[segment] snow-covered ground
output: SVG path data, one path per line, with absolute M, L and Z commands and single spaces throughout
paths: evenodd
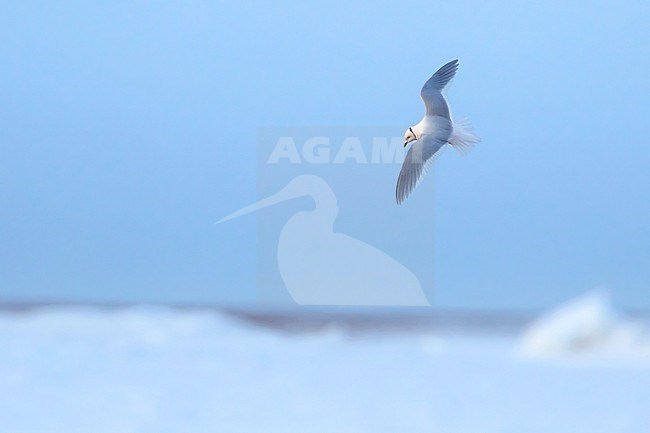
M 351 335 L 334 326 L 317 332 L 296 334 L 255 327 L 214 312 L 145 307 L 119 309 L 65 308 L 42 308 L 19 313 L 0 313 L 0 433 L 84 433 L 171 432 L 194 433 L 321 432 L 416 433 L 423 432 L 602 433 L 620 432 L 641 433 L 650 431 L 650 345 L 646 326 L 621 319 L 609 306 L 605 297 L 592 293 L 538 319 L 518 335 L 479 335 L 438 333 L 431 331 Z

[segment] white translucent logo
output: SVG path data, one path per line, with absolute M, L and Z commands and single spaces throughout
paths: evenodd
M 298 175 L 279 191 L 221 219 L 219 224 L 259 210 L 304 196 L 312 197 L 315 205 L 313 210 L 299 211 L 292 215 L 280 230 L 277 245 L 277 268 L 288 293 L 298 305 L 343 305 L 426 306 L 430 305 L 423 291 L 418 277 L 406 267 L 386 252 L 370 244 L 348 235 L 334 231 L 334 224 L 338 214 L 337 197 L 328 183 L 321 177 L 314 175 Z
M 267 164 L 275 164 L 286 162 L 293 164 L 342 164 L 346 163 L 367 164 L 394 164 L 403 162 L 405 152 L 402 137 L 372 137 L 367 146 L 360 137 L 345 137 L 339 142 L 334 142 L 330 137 L 322 136 L 309 137 L 298 143 L 294 137 L 285 136 L 278 138 L 267 160 Z

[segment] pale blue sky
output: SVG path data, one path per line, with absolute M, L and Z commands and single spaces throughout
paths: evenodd
M 435 267 L 435 288 L 430 290 L 432 304 L 439 307 L 499 308 L 546 307 L 595 287 L 609 289 L 620 306 L 650 308 L 650 152 L 645 125 L 650 114 L 650 7 L 647 2 L 564 2 L 535 4 L 519 2 L 339 2 L 159 2 L 1 2 L 0 7 L 0 75 L 3 85 L 0 119 L 0 299 L 57 299 L 242 303 L 255 301 L 254 221 L 215 227 L 215 220 L 256 200 L 256 147 L 258 126 L 395 126 L 398 137 L 423 114 L 418 92 L 425 78 L 450 59 L 460 58 L 460 70 L 449 95 L 454 113 L 469 116 L 483 142 L 464 159 L 448 151 L 437 161 L 435 171 L 398 212 L 404 224 L 421 224 L 423 212 L 433 213 L 434 246 L 416 244 L 423 257 L 430 253 Z M 378 185 L 392 201 L 397 167 L 387 165 Z

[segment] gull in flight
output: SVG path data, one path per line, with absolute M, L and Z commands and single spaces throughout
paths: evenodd
M 449 144 L 455 148 L 462 154 L 466 154 L 481 139 L 475 135 L 469 122 L 465 119 L 455 122 L 451 118 L 450 110 L 445 95 L 448 85 L 455 75 L 458 68 L 458 60 L 453 60 L 441 67 L 424 85 L 420 94 L 426 109 L 426 113 L 420 122 L 406 130 L 404 138 L 404 146 L 413 141 L 416 141 L 410 148 L 405 158 L 397 181 L 396 192 L 396 200 L 399 205 L 408 197 L 424 176 L 434 157 L 445 144 Z

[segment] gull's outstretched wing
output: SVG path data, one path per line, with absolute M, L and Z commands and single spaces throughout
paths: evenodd
M 426 134 L 419 138 L 409 150 L 402 165 L 400 173 L 397 181 L 396 192 L 396 200 L 399 205 L 405 200 L 419 183 L 426 173 L 428 168 L 434 160 L 434 155 L 447 143 L 448 135 L 443 129 L 437 134 Z
M 421 96 L 425 105 L 427 115 L 435 115 L 450 118 L 448 105 L 442 93 L 443 90 L 455 75 L 458 68 L 458 60 L 456 59 L 444 65 L 425 83 L 421 91 Z

